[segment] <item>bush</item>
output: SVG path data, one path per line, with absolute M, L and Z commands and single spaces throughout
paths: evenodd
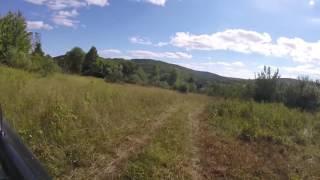
M 40 73 L 41 75 L 46 76 L 55 72 L 59 72 L 61 71 L 59 67 L 50 57 L 46 56 L 41 56 L 36 54 L 31 57 L 32 65 L 30 69 L 31 71 Z
M 320 100 L 320 92 L 319 88 L 316 83 L 312 81 L 307 78 L 299 78 L 299 82 L 298 83 L 293 85 L 289 85 L 286 90 L 285 97 L 285 104 L 290 107 L 297 107 L 302 109 L 303 110 L 311 111 L 315 111 L 319 108 Z
M 31 65 L 31 63 L 29 55 L 24 53 L 25 52 L 18 51 L 18 49 L 11 47 L 9 50 L 6 62 L 7 65 L 13 67 L 19 68 L 27 70 L 30 69 Z
M 182 93 L 188 93 L 188 85 L 184 83 L 177 85 L 177 90 Z
M 257 78 L 255 81 L 255 92 L 254 99 L 259 102 L 263 102 L 261 101 L 268 102 L 272 102 L 275 100 L 277 89 L 278 83 L 279 77 L 280 79 L 279 71 L 280 70 L 278 70 L 273 73 L 272 72 L 270 67 L 266 67 L 266 65 L 261 73 L 258 73 L 258 77 Z

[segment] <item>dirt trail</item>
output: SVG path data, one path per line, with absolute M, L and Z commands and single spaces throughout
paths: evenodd
M 203 179 L 201 174 L 200 157 L 200 151 L 198 141 L 199 143 L 200 129 L 200 114 L 202 113 L 205 106 L 203 105 L 202 105 L 199 107 L 194 111 L 189 113 L 188 116 L 189 124 L 191 131 L 190 136 L 191 144 L 191 148 L 192 158 L 190 164 L 190 169 L 189 171 L 193 180 L 199 180 Z
M 150 122 L 147 126 L 146 131 L 143 135 L 129 136 L 125 139 L 127 140 L 121 144 L 116 150 L 116 157 L 109 162 L 103 170 L 100 169 L 95 171 L 93 168 L 91 172 L 91 177 L 95 176 L 95 179 L 106 179 L 107 176 L 109 180 L 110 179 L 117 179 L 120 171 L 123 169 L 127 162 L 129 158 L 140 153 L 144 148 L 146 146 L 151 142 L 157 131 L 158 130 L 163 126 L 166 121 L 171 115 L 179 110 L 180 106 L 181 105 L 177 105 L 170 108 L 165 112 L 164 112 L 154 121 Z

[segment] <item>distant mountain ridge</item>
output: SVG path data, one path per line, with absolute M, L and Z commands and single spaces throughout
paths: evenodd
M 169 73 L 173 70 L 177 70 L 181 76 L 186 77 L 192 77 L 202 84 L 215 83 L 231 84 L 232 83 L 243 83 L 253 81 L 249 79 L 247 79 L 228 77 L 222 76 L 214 73 L 196 70 L 185 67 L 175 64 L 165 62 L 160 60 L 148 59 L 132 59 L 128 60 L 119 58 L 100 58 L 106 61 L 110 61 L 118 63 L 127 62 L 125 61 L 130 61 L 142 68 L 145 72 L 149 74 L 152 73 L 153 69 L 155 66 L 159 67 L 161 74 Z M 290 83 L 294 83 L 298 81 L 296 79 L 286 78 L 280 78 L 280 82 Z M 58 61 L 64 58 L 66 56 L 64 55 L 60 55 L 62 56 L 57 56 L 53 58 L 57 61 Z
M 178 65 L 165 62 L 157 60 L 149 59 L 133 59 L 130 61 L 134 62 L 141 67 L 147 72 L 150 72 L 152 67 L 154 66 L 158 66 L 159 67 L 161 72 L 166 73 L 170 72 L 174 69 L 179 71 L 183 76 L 191 76 L 201 82 L 210 82 L 229 83 L 242 81 L 246 81 L 244 79 L 236 78 L 225 77 L 220 75 L 208 72 L 200 71 L 195 70 Z

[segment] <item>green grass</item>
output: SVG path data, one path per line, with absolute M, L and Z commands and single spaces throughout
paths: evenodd
M 190 168 L 192 168 L 190 160 L 192 158 L 190 133 L 192 129 L 189 124 L 189 113 L 193 113 L 197 106 L 207 101 L 203 97 L 199 96 L 195 97 L 189 96 L 188 98 L 180 108 L 180 110 L 170 116 L 165 125 L 162 127 L 154 138 L 152 142 L 144 151 L 144 152 L 135 157 L 131 158 L 126 169 L 122 175 L 122 179 L 133 179 L 137 180 L 158 179 L 158 180 L 165 179 L 191 179 Z M 202 103 L 198 101 L 202 99 Z
M 316 179 L 320 178 L 319 166 L 320 160 L 320 113 L 314 113 L 302 112 L 296 109 L 290 109 L 281 104 L 261 104 L 249 101 L 233 100 L 224 100 L 220 99 L 211 102 L 206 111 L 207 117 L 204 121 L 207 130 L 207 134 L 203 140 L 203 144 L 208 151 L 203 151 L 204 161 L 209 168 L 212 164 L 217 167 L 221 166 L 225 168 L 222 174 L 228 178 L 271 179 L 277 178 L 294 179 Z M 213 170 L 210 175 L 215 176 L 220 174 Z M 217 157 L 212 161 L 212 156 Z
M 116 178 L 121 179 L 192 179 L 193 175 L 190 170 L 195 153 L 192 147 L 197 146 L 200 170 L 197 175 L 213 178 L 242 179 L 316 179 L 320 177 L 320 113 L 310 113 L 288 108 L 281 104 L 260 104 L 250 101 L 228 100 L 191 94 L 182 94 L 172 91 L 162 89 L 122 84 L 111 84 L 95 78 L 59 74 L 55 74 L 47 77 L 6 67 L 0 66 L 0 102 L 3 106 L 6 114 L 6 118 L 34 153 L 47 168 L 52 176 L 57 179 L 88 179 L 97 177 L 100 172 L 104 175 L 105 169 L 113 159 L 117 159 L 119 155 L 117 151 L 122 148 L 125 152 L 131 146 L 138 146 L 117 165 Z M 196 118 L 200 124 L 198 134 L 192 134 L 193 130 L 190 124 L 190 115 L 208 103 L 210 101 L 204 112 Z M 163 114 L 167 114 L 157 128 L 151 128 Z M 200 142 L 195 144 L 191 139 L 192 137 Z M 144 137 L 148 137 L 146 141 L 139 144 L 139 140 L 143 141 Z M 175 111 L 168 112 L 171 108 Z
M 96 161 L 103 158 L 106 162 L 114 156 L 114 150 L 129 135 L 143 133 L 147 124 L 160 114 L 170 107 L 181 103 L 185 96 L 176 92 L 154 88 L 148 88 L 123 84 L 124 85 L 109 84 L 100 79 L 76 76 L 57 74 L 44 78 L 39 75 L 5 67 L 0 67 L 0 101 L 4 108 L 7 119 L 37 156 L 47 167 L 50 173 L 57 178 L 61 178 L 68 177 L 76 169 L 82 169 L 85 174 Z
M 263 139 L 286 144 L 320 144 L 319 138 L 320 134 L 319 130 L 320 126 L 320 114 L 313 114 L 294 109 L 290 109 L 281 104 L 272 103 L 274 104 L 259 104 L 251 101 L 229 100 L 220 100 L 222 101 L 212 103 L 208 108 L 211 127 L 216 127 L 219 132 L 226 135 L 235 136 L 249 140 L 256 140 Z

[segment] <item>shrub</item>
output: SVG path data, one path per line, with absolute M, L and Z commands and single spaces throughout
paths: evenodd
M 188 85 L 184 83 L 180 83 L 182 84 L 177 85 L 177 90 L 182 93 L 188 93 Z
M 13 67 L 29 70 L 31 66 L 31 63 L 29 55 L 23 52 L 19 51 L 18 50 L 18 49 L 11 47 L 9 50 L 7 58 L 7 62 L 6 64 Z

